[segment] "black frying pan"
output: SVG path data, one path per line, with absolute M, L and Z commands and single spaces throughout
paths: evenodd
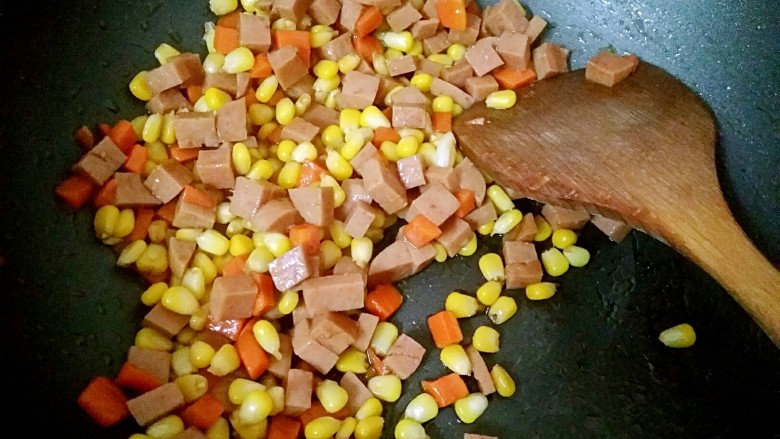
M 127 92 L 127 84 L 136 71 L 154 66 L 153 50 L 160 42 L 203 53 L 200 37 L 208 14 L 206 1 L 65 1 L 0 4 L 2 28 L 0 146 L 3 160 L 0 246 L 2 286 L 2 367 L 5 432 L 14 427 L 24 437 L 125 438 L 139 430 L 131 421 L 106 431 L 95 426 L 75 405 L 77 395 L 92 376 L 116 374 L 145 311 L 138 298 L 144 284 L 131 273 L 115 268 L 113 252 L 93 239 L 90 211 L 71 212 L 53 197 L 53 187 L 80 154 L 71 136 L 76 127 L 134 117 L 144 109 Z M 594 254 L 590 265 L 562 276 L 560 293 L 547 302 L 531 303 L 519 295 L 520 312 L 501 328 L 503 349 L 487 360 L 505 365 L 520 386 L 512 399 L 493 398 L 488 411 L 474 426 L 461 425 L 449 408 L 426 428 L 432 438 L 458 438 L 470 430 L 503 438 L 556 437 L 780 437 L 780 352 L 721 287 L 704 273 L 659 242 L 637 232 L 617 246 L 589 226 L 579 241 Z M 601 48 L 612 46 L 667 69 L 698 92 L 713 109 L 721 131 L 718 159 L 722 187 L 739 222 L 770 260 L 780 263 L 780 13 L 775 2 L 755 0 L 739 2 L 687 1 L 528 1 L 523 3 L 552 23 L 543 37 L 573 49 L 571 64 L 576 69 Z M 395 319 L 403 331 L 429 344 L 424 317 L 441 308 L 445 295 L 455 288 L 472 292 L 481 281 L 475 267 L 477 256 L 497 247 L 497 240 L 486 240 L 475 256 L 438 264 L 400 284 L 408 300 Z M 388 423 L 395 424 L 407 402 L 419 391 L 419 381 L 444 373 L 434 352 L 406 384 L 405 396 L 388 411 Z M 700 336 L 695 346 L 685 350 L 668 349 L 655 340 L 662 328 L 689 321 Z M 482 321 L 474 319 L 463 330 L 468 334 Z

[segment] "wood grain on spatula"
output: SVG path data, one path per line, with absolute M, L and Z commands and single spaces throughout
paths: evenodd
M 627 79 L 611 88 L 587 82 L 581 70 L 536 82 L 518 91 L 517 105 L 508 110 L 492 110 L 481 104 L 473 106 L 453 122 L 453 129 L 465 154 L 499 183 L 521 196 L 552 204 L 585 206 L 590 212 L 623 219 L 633 226 L 661 239 L 699 265 L 724 286 L 775 342 L 780 346 L 780 274 L 752 244 L 734 219 L 721 192 L 715 168 L 716 129 L 712 114 L 705 104 L 684 84 L 655 66 L 645 63 Z

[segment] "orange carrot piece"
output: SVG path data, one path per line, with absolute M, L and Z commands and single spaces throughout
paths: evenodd
M 55 192 L 59 197 L 73 208 L 78 209 L 82 207 L 91 199 L 95 189 L 95 184 L 90 180 L 79 175 L 74 174 L 59 183 L 55 188 Z
M 327 173 L 327 170 L 319 163 L 315 161 L 305 161 L 301 167 L 301 174 L 296 187 L 307 187 L 320 181 L 322 175 Z
M 255 61 L 254 65 L 250 71 L 250 78 L 259 79 L 264 79 L 272 75 L 273 73 L 271 66 L 265 53 L 260 53 L 255 56 Z
M 217 25 L 220 26 L 233 29 L 237 29 L 240 15 L 239 16 L 240 12 L 237 10 L 230 13 L 221 16 L 217 21 Z
M 143 172 L 148 156 L 148 150 L 143 145 L 135 144 L 131 149 L 125 162 L 123 165 L 123 167 L 126 171 L 139 174 Z
M 166 221 L 168 224 L 172 224 L 176 209 L 177 199 L 175 199 L 158 208 L 155 213 L 155 216 Z
M 111 126 L 105 123 L 101 123 L 99 124 L 98 125 L 98 130 L 101 134 L 104 137 L 109 135 L 111 131 Z
M 267 369 L 270 364 L 269 354 L 260 346 L 254 335 L 252 328 L 257 319 L 251 319 L 239 334 L 235 342 L 235 347 L 239 357 L 250 378 L 254 380 L 260 377 Z
M 453 194 L 458 200 L 460 204 L 459 208 L 455 211 L 455 216 L 459 218 L 463 218 L 469 213 L 476 207 L 476 202 L 474 192 L 470 190 L 466 189 L 457 189 Z
M 265 273 L 254 273 L 253 271 L 252 276 L 256 284 L 258 293 L 253 308 L 252 315 L 256 317 L 264 314 L 274 308 L 276 304 L 274 285 L 271 276 Z
M 130 412 L 126 404 L 127 400 L 121 389 L 109 378 L 100 376 L 93 379 L 81 393 L 78 398 L 78 405 L 99 425 L 103 427 L 109 427 L 117 424 L 130 416 Z
M 249 255 L 238 255 L 240 256 L 235 256 L 222 266 L 222 274 L 225 276 L 229 276 L 234 275 L 243 274 L 246 261 Z
M 279 125 L 272 131 L 267 135 L 266 140 L 272 144 L 278 144 L 281 140 L 281 133 L 284 127 L 281 125 Z
M 436 0 L 435 6 L 441 25 L 449 29 L 462 31 L 466 30 L 467 22 L 467 18 L 466 5 L 464 0 Z
M 163 384 L 158 378 L 128 362 L 125 362 L 115 378 L 114 382 L 122 388 L 142 393 L 152 390 Z
M 462 378 L 457 373 L 451 373 L 432 381 L 421 381 L 423 391 L 431 395 L 437 403 L 438 407 L 443 408 L 468 395 L 468 389 Z
M 256 103 L 260 103 L 256 96 L 256 91 L 254 87 L 249 86 L 244 96 L 247 110 L 251 107 L 250 106 Z
M 427 322 L 430 332 L 437 347 L 442 348 L 451 344 L 456 344 L 463 340 L 463 336 L 456 317 L 450 310 L 443 310 L 429 317 Z
M 532 68 L 528 68 L 524 70 L 516 70 L 506 67 L 502 67 L 493 72 L 494 77 L 501 87 L 505 89 L 517 89 L 529 84 L 536 80 L 536 71 Z
M 215 207 L 215 202 L 211 195 L 207 192 L 203 190 L 190 185 L 186 185 L 181 194 L 182 202 L 193 204 L 208 209 Z
M 167 149 L 169 149 L 170 156 L 181 163 L 189 162 L 197 159 L 201 148 L 181 148 L 179 147 L 171 146 Z
M 379 28 L 384 19 L 382 12 L 377 6 L 368 6 L 361 14 L 355 24 L 354 34 L 360 37 L 364 37 Z
M 368 362 L 370 366 L 374 371 L 378 375 L 387 375 L 393 372 L 385 365 L 383 361 L 373 349 L 374 348 L 368 348 L 366 351 Z
M 414 217 L 403 229 L 403 235 L 411 244 L 418 248 L 424 246 L 440 236 L 443 232 L 440 228 L 424 215 L 421 214 Z
M 231 51 L 238 47 L 239 47 L 239 38 L 237 29 L 218 25 L 215 27 L 214 40 L 214 49 L 221 54 L 226 55 Z
M 225 410 L 224 406 L 214 395 L 207 393 L 194 402 L 181 413 L 181 417 L 186 425 L 193 426 L 204 431 L 211 426 L 222 414 Z
M 382 112 L 385 117 L 390 121 L 392 121 L 393 115 L 392 111 L 392 107 L 388 107 L 384 109 L 383 108 Z
M 289 237 L 293 246 L 302 245 L 306 254 L 309 255 L 317 255 L 320 249 L 321 231 L 320 227 L 310 224 L 304 223 L 291 226 L 289 230 Z
M 272 416 L 268 430 L 267 439 L 296 439 L 299 437 L 301 428 L 301 422 L 293 418 L 280 414 Z
M 452 130 L 452 112 L 434 112 L 432 120 L 432 129 L 436 132 L 441 132 L 445 133 Z
M 147 237 L 148 229 L 153 219 L 155 214 L 154 210 L 150 208 L 140 207 L 135 211 L 135 219 L 133 231 L 125 238 L 129 243 L 137 240 L 143 240 Z
M 363 37 L 354 37 L 352 42 L 356 53 L 360 55 L 366 62 L 371 63 L 373 62 L 373 53 L 383 53 L 383 47 L 380 41 L 374 36 L 369 34 Z
M 397 143 L 401 138 L 398 132 L 395 128 L 379 127 L 374 132 L 372 142 L 378 149 L 384 141 L 389 141 Z
M 267 104 L 271 106 L 275 106 L 281 99 L 285 97 L 285 95 L 282 90 L 277 90 L 271 97 L 267 103 Z M 279 129 L 281 130 L 282 127 L 280 125 Z
M 330 413 L 326 411 L 321 402 L 317 401 L 313 401 L 310 408 L 303 412 L 299 417 L 300 420 L 304 427 L 313 420 L 325 416 L 329 416 L 339 420 L 343 420 L 351 414 L 346 406 L 340 410 L 334 413 Z
M 117 187 L 117 182 L 115 178 L 111 178 L 101 187 L 98 190 L 94 197 L 93 202 L 94 207 L 98 208 L 107 205 L 114 204 Z
M 202 96 L 204 91 L 202 85 L 193 85 L 186 88 L 186 93 L 188 102 L 193 106 Z
M 277 30 L 273 32 L 273 40 L 276 47 L 278 48 L 290 45 L 294 46 L 297 49 L 298 55 L 304 62 L 308 68 L 310 64 L 311 46 L 310 34 L 308 31 L 296 30 Z
M 134 128 L 130 122 L 126 120 L 119 120 L 111 129 L 109 135 L 111 139 L 122 152 L 127 155 L 137 142 L 138 138 Z
M 370 313 L 379 317 L 380 321 L 385 321 L 397 311 L 403 302 L 403 295 L 391 284 L 379 284 L 365 297 L 365 307 Z

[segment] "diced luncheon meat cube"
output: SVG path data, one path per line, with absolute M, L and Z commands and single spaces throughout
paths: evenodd
M 74 171 L 88 178 L 98 185 L 102 185 L 111 178 L 114 174 L 122 165 L 126 161 L 127 157 L 116 145 L 109 136 L 105 136 L 101 141 L 86 153 L 82 157 L 73 167 Z
M 417 69 L 417 63 L 416 58 L 410 55 L 405 55 L 400 57 L 391 59 L 387 61 L 387 66 L 390 76 L 393 77 L 402 75 L 413 72 Z
M 350 256 L 343 256 L 338 260 L 336 264 L 333 268 L 332 275 L 351 274 L 359 274 L 363 281 L 364 287 L 367 283 L 367 277 L 368 273 L 367 268 L 359 266 Z
M 503 237 L 504 241 L 517 241 L 532 242 L 538 230 L 533 214 L 529 212 L 523 216 L 523 218 L 519 224 Z
M 388 368 L 401 379 L 406 379 L 414 373 L 421 363 L 426 351 L 425 348 L 412 338 L 405 334 L 401 334 L 392 346 L 383 360 L 384 364 Z
M 175 115 L 173 125 L 179 148 L 196 148 L 204 146 L 211 147 L 217 147 L 219 143 L 216 127 L 216 117 L 213 113 L 181 112 Z
M 417 40 L 425 40 L 436 35 L 440 22 L 437 18 L 432 19 L 427 19 L 418 21 L 413 24 L 410 30 L 413 36 Z
M 285 94 L 292 100 L 296 100 L 305 94 L 312 95 L 314 94 L 313 88 L 315 79 L 311 74 L 306 74 L 292 85 L 284 90 Z
M 425 108 L 417 106 L 393 106 L 392 125 L 396 128 L 417 128 L 421 129 L 430 125 L 430 117 Z
M 352 108 L 361 110 L 373 104 L 379 88 L 379 80 L 376 76 L 363 73 L 353 70 L 344 75 L 343 80 L 342 92 L 338 95 L 337 100 L 340 108 Z
M 448 35 L 446 31 L 440 31 L 434 35 L 423 40 L 423 50 L 426 57 L 431 55 L 440 53 L 446 50 L 450 45 L 447 39 Z
M 638 66 L 639 62 L 638 57 L 631 55 L 621 56 L 609 51 L 602 51 L 587 62 L 586 67 L 585 76 L 588 81 L 597 83 L 611 87 L 624 79 L 634 72 Z
M 327 348 L 314 339 L 311 334 L 311 321 L 304 319 L 294 326 L 292 330 L 292 344 L 294 354 L 323 374 L 327 374 L 335 365 L 339 356 Z
M 508 68 L 516 70 L 523 70 L 529 67 L 531 56 L 530 48 L 531 44 L 529 37 L 523 33 L 515 32 L 506 32 L 499 37 L 496 50 Z
M 460 44 L 466 47 L 473 45 L 477 40 L 481 26 L 482 20 L 478 15 L 469 13 L 467 16 L 467 24 L 465 30 L 460 30 L 450 29 L 448 35 L 448 41 L 452 44 Z
M 136 422 L 143 427 L 149 426 L 151 424 L 167 415 L 183 407 L 186 403 L 183 393 L 175 383 L 169 382 L 127 401 L 127 406 Z
M 481 393 L 485 395 L 489 395 L 495 393 L 496 389 L 486 364 L 480 352 L 472 346 L 468 346 L 465 350 L 468 357 L 472 365 L 472 374 L 476 381 Z
M 114 204 L 118 207 L 144 207 L 157 206 L 161 203 L 144 184 L 140 174 L 128 172 L 117 172 L 114 176 L 116 183 L 116 191 L 114 200 Z
M 354 53 L 354 49 L 352 43 L 352 33 L 347 32 L 334 38 L 329 42 L 322 46 L 319 51 L 321 57 L 328 60 L 337 61 L 349 54 Z M 355 3 L 350 0 L 345 0 L 344 3 L 345 6 L 350 3 Z M 343 11 L 342 13 L 342 19 L 344 16 Z
M 339 16 L 341 5 L 337 0 L 313 0 L 308 10 L 311 17 L 315 19 L 315 21 L 323 25 L 329 26 L 335 23 Z
M 348 274 L 324 276 L 307 280 L 301 285 L 303 297 L 309 315 L 313 317 L 329 311 L 349 311 L 363 308 L 365 296 L 365 286 L 361 274 Z
M 619 243 L 630 233 L 631 229 L 625 222 L 607 217 L 599 214 L 594 214 L 590 220 L 592 224 L 608 236 L 611 240 Z
M 339 20 L 340 25 L 349 32 L 354 32 L 356 23 L 362 14 L 364 6 L 355 0 L 342 0 L 341 5 L 341 10 Z
M 400 7 L 394 10 L 387 15 L 386 19 L 392 30 L 396 32 L 401 32 L 420 20 L 422 16 L 414 7 L 411 2 L 406 2 Z
M 425 172 L 425 177 L 428 182 L 427 185 L 420 188 L 421 192 L 424 192 L 433 187 L 437 183 L 443 185 L 448 191 L 453 192 L 459 188 L 458 176 L 453 167 L 429 166 Z
M 479 102 L 483 101 L 492 93 L 499 90 L 499 84 L 492 75 L 486 75 L 481 77 L 471 77 L 466 80 L 465 87 L 466 91 L 473 97 L 475 101 Z
M 235 176 L 232 167 L 232 160 L 231 149 L 228 145 L 224 145 L 216 149 L 203 149 L 199 151 L 198 158 L 195 163 L 195 170 L 201 181 L 205 184 L 218 189 L 229 189 L 235 187 Z
M 251 230 L 261 232 L 274 232 L 283 233 L 287 232 L 290 226 L 303 222 L 302 218 L 298 211 L 292 203 L 289 198 L 277 198 L 269 201 L 260 207 L 250 221 L 251 225 Z
M 569 208 L 547 204 L 542 207 L 541 215 L 549 222 L 553 230 L 564 229 L 579 230 L 592 218 L 585 208 L 579 207 Z
M 188 185 L 194 180 L 194 176 L 190 170 L 175 159 L 169 159 L 164 162 L 156 166 L 143 183 L 152 193 L 155 197 L 163 203 L 166 203 L 172 200 L 183 190 L 184 186 Z
M 396 282 L 409 276 L 413 273 L 413 263 L 407 243 L 402 240 L 397 240 L 389 245 L 373 258 L 369 266 L 368 281 L 369 287 L 379 284 Z
M 312 0 L 273 0 L 273 7 L 272 11 L 278 14 L 282 18 L 298 22 L 303 18 Z
M 268 51 L 271 45 L 271 29 L 269 17 L 255 14 L 241 13 L 239 17 L 237 28 L 240 45 L 248 48 L 255 53 L 264 53 Z
M 482 76 L 503 65 L 504 62 L 494 48 L 489 39 L 482 39 L 465 51 L 465 58 L 473 69 L 477 76 Z
M 358 333 L 356 339 L 351 346 L 360 351 L 366 351 L 370 345 L 370 341 L 379 322 L 379 317 L 369 313 L 360 313 L 358 320 Z
M 529 42 L 532 43 L 539 37 L 547 25 L 547 22 L 541 16 L 535 15 L 530 21 L 525 33 L 529 38 Z
M 474 230 L 481 226 L 497 219 L 497 213 L 492 202 L 486 200 L 482 205 L 471 212 L 463 218 Z
M 464 158 L 454 169 L 455 176 L 457 180 L 457 188 L 469 190 L 474 193 L 476 204 L 481 204 L 485 197 L 486 191 L 486 183 L 484 178 L 479 170 L 469 158 Z
M 158 303 L 147 312 L 143 319 L 143 326 L 151 328 L 159 332 L 169 338 L 174 336 L 180 332 L 189 322 L 189 316 L 178 314 L 165 308 L 162 304 Z
M 216 88 L 225 92 L 235 97 L 238 93 L 238 74 L 231 74 L 223 72 L 216 72 L 214 73 L 207 73 L 202 86 L 202 89 L 207 90 L 210 88 Z
M 474 70 L 465 58 L 456 62 L 453 66 L 447 67 L 441 70 L 439 77 L 443 80 L 452 84 L 460 88 L 464 88 L 468 79 L 474 76 Z
M 442 230 L 442 234 L 435 240 L 438 242 L 444 247 L 450 257 L 455 256 L 471 238 L 474 235 L 470 225 L 462 219 L 456 217 L 452 217 L 440 227 Z
M 364 179 L 364 186 L 369 195 L 389 214 L 394 214 L 406 206 L 408 202 L 406 194 L 406 190 L 402 183 L 395 167 L 391 168 L 383 164 L 378 159 L 368 161 L 365 165 L 367 172 L 363 175 Z
M 305 187 L 290 189 L 288 193 L 293 204 L 303 218 L 306 222 L 321 227 L 326 227 L 333 223 L 334 215 L 334 192 L 332 187 Z
M 131 364 L 154 377 L 161 383 L 166 383 L 170 381 L 170 370 L 172 357 L 171 353 L 153 349 L 135 346 L 131 346 L 128 351 L 127 361 Z
M 280 350 L 281 358 L 277 359 L 276 357 L 272 356 L 269 357 L 270 362 L 267 370 L 273 375 L 281 379 L 286 378 L 291 367 L 293 354 L 292 340 L 290 336 L 281 332 L 279 335 L 280 341 Z
M 258 293 L 256 284 L 251 276 L 247 274 L 238 274 L 240 275 L 220 276 L 214 280 L 209 302 L 211 318 L 215 321 L 241 319 L 251 317 L 254 303 Z
M 344 222 L 344 231 L 352 237 L 355 238 L 362 238 L 368 230 L 372 223 L 376 217 L 374 210 L 369 204 L 362 202 L 357 202 L 354 208 L 351 209 Z
M 238 142 L 248 138 L 247 123 L 247 108 L 245 98 L 240 98 L 227 103 L 216 111 L 216 126 L 219 140 L 222 142 Z
M 415 73 L 425 73 L 429 74 L 433 77 L 439 77 L 444 67 L 444 65 L 428 59 L 424 58 L 419 61 L 418 71 Z
M 434 19 L 438 19 L 438 12 L 436 6 L 437 0 L 425 0 L 425 1 L 421 10 L 422 13 L 425 18 Z
M 538 256 L 535 245 L 531 242 L 515 241 L 504 241 L 502 248 L 503 260 L 505 264 L 525 263 L 537 260 Z
M 345 372 L 338 384 L 347 391 L 348 397 L 346 408 L 350 415 L 354 415 L 363 404 L 369 399 L 373 397 L 373 393 L 368 388 L 354 372 Z
M 314 376 L 312 372 L 300 369 L 290 369 L 286 378 L 285 389 L 285 394 L 284 413 L 290 416 L 297 416 L 311 407 L 312 392 L 314 380 Z
M 313 339 L 336 354 L 340 354 L 356 341 L 359 329 L 358 323 L 342 313 L 334 312 L 327 312 L 319 315 L 314 316 L 311 322 L 311 329 L 310 334 Z
M 192 80 L 193 83 L 197 83 L 202 82 L 203 71 L 200 62 L 200 57 L 196 54 L 180 54 L 173 58 L 169 59 L 167 63 L 149 71 L 146 77 L 146 82 L 150 92 L 154 95 L 166 90 L 183 85 L 187 81 Z
M 181 240 L 173 237 L 168 242 L 168 253 L 169 267 L 173 275 L 180 279 L 183 276 L 184 272 L 189 266 L 196 249 L 196 242 Z
M 296 143 L 309 142 L 318 134 L 320 128 L 300 117 L 295 117 L 288 125 L 284 126 L 281 132 L 281 139 L 287 139 L 295 141 Z
M 281 47 L 268 53 L 268 61 L 281 87 L 286 90 L 292 86 L 307 74 L 308 70 L 307 66 L 299 56 L 296 48 L 290 45 Z
M 307 110 L 302 116 L 304 120 L 316 126 L 321 130 L 330 125 L 338 125 L 339 117 L 339 112 L 336 110 L 315 102 L 311 104 Z
M 255 181 L 239 175 L 236 180 L 230 200 L 230 210 L 232 214 L 247 219 L 253 218 L 259 209 L 270 200 L 286 197 L 286 190 L 272 183 L 263 180 L 259 181 Z
M 554 76 L 568 71 L 568 56 L 570 51 L 556 44 L 550 43 L 543 43 L 532 51 L 533 62 L 536 73 L 539 80 Z
M 403 238 L 404 242 L 407 246 L 412 262 L 411 275 L 415 274 L 421 271 L 429 265 L 434 259 L 436 251 L 432 244 L 427 244 L 418 248 Z
M 415 154 L 415 155 L 398 160 L 396 163 L 400 179 L 406 189 L 410 189 L 425 185 L 426 183 L 424 172 L 424 160 L 421 154 Z
M 490 35 L 499 36 L 506 31 L 525 32 L 529 24 L 525 12 L 521 6 L 513 0 L 500 0 L 490 11 L 483 14 L 483 18 L 485 22 L 485 26 Z
M 473 97 L 464 91 L 453 85 L 439 78 L 434 78 L 431 87 L 431 93 L 436 96 L 446 95 L 451 97 L 457 103 L 465 109 L 470 108 L 474 103 Z
M 307 260 L 303 247 L 299 245 L 277 258 L 269 264 L 269 270 L 277 290 L 284 291 L 291 289 L 312 275 L 309 262 Z
M 429 104 L 430 100 L 415 86 L 407 86 L 399 89 L 390 94 L 390 101 L 394 107 L 408 106 L 417 107 L 423 107 Z
M 205 229 L 212 228 L 216 219 L 216 205 L 208 208 L 194 203 L 189 202 L 180 196 L 176 204 L 174 216 L 172 223 L 176 228 L 203 228 Z
M 438 226 L 445 222 L 460 206 L 458 199 L 442 185 L 438 183 L 434 183 L 422 194 L 414 200 L 411 204 L 409 212 L 410 217 L 413 218 L 417 215 L 423 215 L 427 218 L 434 224 Z
M 150 113 L 163 114 L 184 109 L 191 110 L 192 106 L 180 90 L 176 89 L 167 89 L 153 96 L 146 104 L 146 108 Z
M 531 284 L 540 282 L 542 280 L 543 272 L 541 263 L 538 259 L 524 263 L 519 263 L 507 264 L 505 268 L 505 284 L 507 289 L 523 288 Z

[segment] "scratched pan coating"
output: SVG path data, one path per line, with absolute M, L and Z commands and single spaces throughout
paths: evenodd
M 93 375 L 114 375 L 121 365 L 145 310 L 138 297 L 143 283 L 132 274 L 114 267 L 115 255 L 93 238 L 89 212 L 70 213 L 52 195 L 52 188 L 80 154 L 70 136 L 77 126 L 138 115 L 143 107 L 132 99 L 125 87 L 136 71 L 154 66 L 153 49 L 161 42 L 203 53 L 200 37 L 208 17 L 206 1 L 64 1 L 0 6 L 2 26 L 0 147 L 2 151 L 0 256 L 3 374 L 6 398 L 4 424 L 22 432 L 21 437 L 124 438 L 139 430 L 131 421 L 106 431 L 97 427 L 74 404 L 78 393 Z M 502 349 L 486 361 L 505 365 L 518 383 L 518 393 L 508 400 L 494 395 L 486 413 L 473 425 L 460 424 L 450 407 L 425 428 L 433 438 L 460 438 L 464 432 L 479 432 L 506 438 L 614 437 L 618 438 L 773 437 L 780 435 L 780 352 L 723 289 L 699 269 L 661 243 L 635 232 L 618 246 L 589 226 L 579 240 L 594 256 L 586 268 L 574 269 L 559 279 L 561 291 L 551 300 L 534 304 L 517 293 L 519 312 L 500 328 Z M 666 69 L 692 87 L 713 109 L 721 136 L 717 151 L 719 178 L 730 205 L 742 227 L 772 262 L 780 263 L 780 178 L 780 13 L 771 2 L 751 1 L 714 4 L 703 0 L 678 3 L 661 1 L 530 1 L 523 4 L 552 23 L 543 38 L 572 48 L 571 67 L 578 68 L 602 47 L 631 52 Z M 457 289 L 473 292 L 482 281 L 475 264 L 480 254 L 497 249 L 498 239 L 486 239 L 473 257 L 458 257 L 399 283 L 407 301 L 393 321 L 429 348 L 424 364 L 405 384 L 404 396 L 388 409 L 388 425 L 396 423 L 408 401 L 421 390 L 418 382 L 444 373 L 426 330 L 425 317 L 442 308 L 445 295 Z M 666 349 L 655 338 L 662 329 L 684 321 L 693 324 L 699 337 L 693 349 Z M 462 324 L 467 337 L 487 319 L 476 317 Z M 536 207 L 523 201 L 525 211 Z

